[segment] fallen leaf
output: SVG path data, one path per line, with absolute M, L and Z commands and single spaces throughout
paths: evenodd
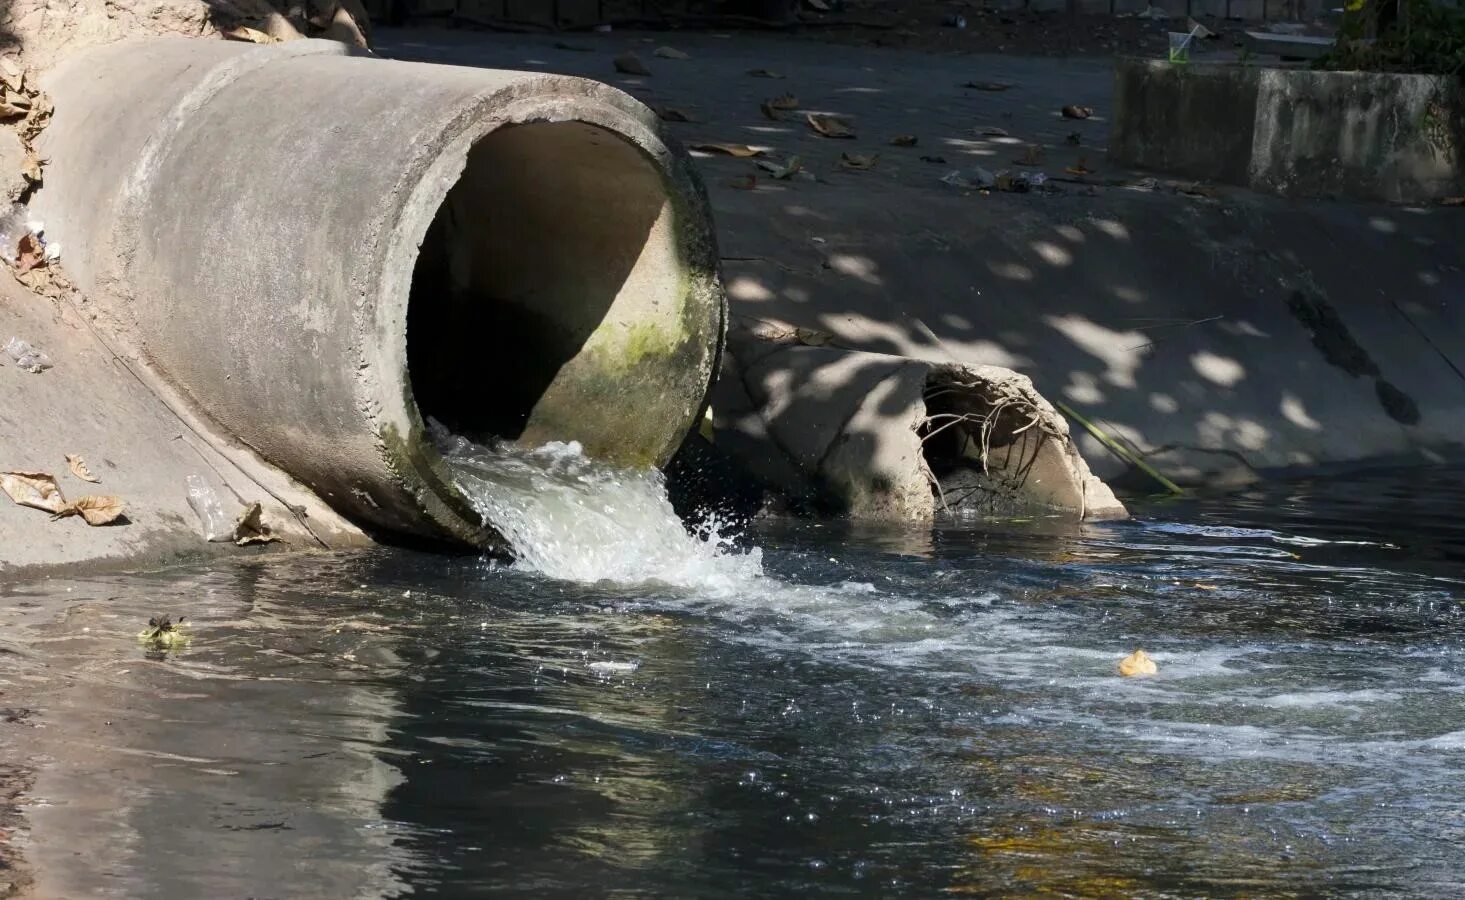
M 720 143 L 696 143 L 688 145 L 690 149 L 704 152 L 727 155 L 739 158 L 748 158 L 762 155 L 763 151 L 742 144 Z
M 759 168 L 768 173 L 776 180 L 785 180 L 802 170 L 801 159 L 797 156 L 793 156 L 782 162 L 770 159 L 759 159 L 754 162 Z
M 1065 172 L 1072 175 L 1079 176 L 1084 176 L 1094 174 L 1094 171 L 1090 169 L 1086 166 L 1086 160 L 1081 157 L 1075 165 L 1065 168 Z
M 1010 89 L 1013 85 L 1008 83 L 985 81 L 970 81 L 961 86 L 968 88 L 990 92 L 1002 92 Z
M 746 174 L 733 179 L 728 182 L 730 187 L 740 190 L 755 190 L 757 186 L 757 176 L 753 174 Z
M 36 235 L 27 231 L 19 240 L 17 254 L 14 264 L 14 268 L 18 274 L 24 274 L 44 264 L 45 260 L 45 251 Z
M 898 135 L 890 140 L 890 145 L 898 147 L 913 147 L 917 145 L 919 139 L 914 135 Z
M 262 508 L 260 502 L 255 502 L 248 505 L 236 520 L 233 532 L 234 541 L 237 545 L 242 546 L 258 543 L 265 543 L 279 540 L 262 521 Z
M 1042 165 L 1044 153 L 1042 146 L 1035 144 L 1031 144 L 1026 147 L 1021 157 L 1012 161 L 1015 165 L 1032 167 Z
M 996 137 L 1004 137 L 1009 136 L 1009 132 L 1003 128 L 997 127 L 987 127 L 980 130 L 981 136 Z
M 821 136 L 828 138 L 851 139 L 857 136 L 847 121 L 837 116 L 809 113 L 806 118 L 811 129 Z
M 17 105 L 11 101 L 11 95 L 6 95 L 0 98 L 0 121 L 7 121 L 13 119 L 27 116 L 30 111 L 28 107 Z
M 48 473 L 25 471 L 0 472 L 0 488 L 16 504 L 57 514 L 66 508 L 67 504 L 53 476 Z
M 1458 196 L 1454 197 L 1446 197 L 1440 201 L 1440 205 L 1448 207 L 1458 207 L 1465 206 L 1465 196 Z
M 24 70 L 13 60 L 9 58 L 0 59 L 0 81 L 7 87 L 15 91 L 23 91 L 24 83 Z
M 872 155 L 855 154 L 846 152 L 841 155 L 841 166 L 848 169 L 855 170 L 867 170 L 873 168 L 879 158 L 878 154 Z
M 798 343 L 805 346 L 816 347 L 826 346 L 833 342 L 835 336 L 831 333 L 800 327 L 796 327 L 794 331 L 794 340 Z
M 579 52 L 592 52 L 597 49 L 592 46 L 561 41 L 553 45 L 555 49 Z
M 754 77 L 774 79 L 782 79 L 786 76 L 778 72 L 762 68 L 748 70 L 747 74 Z
M 22 163 L 21 172 L 27 181 L 34 183 L 40 183 L 42 179 L 42 162 L 34 152 L 28 151 Z
M 653 109 L 661 120 L 670 122 L 691 123 L 701 121 L 687 111 L 678 107 L 662 106 L 655 106 Z
M 1119 674 L 1126 677 L 1157 674 L 1158 668 L 1155 662 L 1142 649 L 1138 649 L 1129 656 L 1119 662 L 1118 667 Z
M 947 162 L 944 157 L 928 155 L 920 156 L 921 161 L 934 164 L 945 165 Z
M 1070 105 L 1064 106 L 1061 110 L 1061 114 L 1064 118 L 1081 120 L 1090 118 L 1094 113 L 1093 107 Z
M 789 92 L 765 101 L 765 102 L 775 110 L 794 110 L 798 108 L 800 104 L 798 98 Z
M 1212 187 L 1196 182 L 1189 183 L 1181 183 L 1173 185 L 1174 192 L 1182 194 L 1212 199 L 1217 199 L 1220 195 L 1218 190 Z
M 102 526 L 115 523 L 123 516 L 125 509 L 123 501 L 115 496 L 106 496 L 88 495 L 75 500 L 53 515 L 53 520 L 76 515 L 80 515 L 90 526 Z
M 764 117 L 772 121 L 783 121 L 784 117 L 777 108 L 772 106 L 770 101 L 765 100 L 760 105 L 760 110 Z
M 614 58 L 613 64 L 616 71 L 627 74 L 642 76 L 649 76 L 653 73 L 634 52 L 628 51 Z
M 95 476 L 90 470 L 81 456 L 74 454 L 66 454 L 65 458 L 69 468 L 73 475 L 84 481 L 92 483 L 100 483 L 100 479 Z
M 241 41 L 259 44 L 266 44 L 279 43 L 280 39 L 264 32 L 247 26 L 239 26 L 222 33 L 224 37 L 229 40 Z
M 652 53 L 657 57 L 678 60 L 686 60 L 691 57 L 686 53 L 670 46 L 662 46 L 655 49 Z

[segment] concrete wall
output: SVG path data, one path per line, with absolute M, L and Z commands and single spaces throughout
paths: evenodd
M 1285 196 L 1423 202 L 1465 193 L 1465 93 L 1455 81 L 1430 76 L 1256 68 L 1219 64 L 1178 66 L 1155 60 L 1116 61 L 1114 122 L 1109 145 L 1109 157 L 1124 164 L 1201 179 L 1241 185 Z

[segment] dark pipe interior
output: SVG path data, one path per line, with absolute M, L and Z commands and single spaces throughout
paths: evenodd
M 666 199 L 660 173 L 637 149 L 609 131 L 581 123 L 538 123 L 501 127 L 478 142 L 470 152 L 464 173 L 449 193 L 428 230 L 415 265 L 408 311 L 408 362 L 411 385 L 419 412 L 476 441 L 518 438 L 537 403 L 563 367 L 581 351 L 590 335 L 614 314 L 613 304 L 645 247 Z

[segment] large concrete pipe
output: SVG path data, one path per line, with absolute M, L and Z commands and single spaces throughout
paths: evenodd
M 218 425 L 359 521 L 384 530 L 491 542 L 426 435 L 430 417 L 473 439 L 580 440 L 589 455 L 633 466 L 665 463 L 702 409 L 721 345 L 725 307 L 706 199 L 685 155 L 666 142 L 651 111 L 619 90 L 577 78 L 395 62 L 349 55 L 339 43 L 304 41 L 263 47 L 218 41 L 157 39 L 119 43 L 76 55 L 45 80 L 57 110 L 40 149 L 50 162 L 35 208 L 64 250 L 63 264 L 136 340 L 147 361 Z

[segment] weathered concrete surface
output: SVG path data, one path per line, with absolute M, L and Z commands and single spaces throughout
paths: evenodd
M 246 502 L 262 502 L 265 520 L 288 545 L 297 547 L 348 546 L 367 543 L 360 532 L 288 479 L 251 464 L 245 454 L 216 449 L 187 418 L 176 415 L 137 377 L 137 370 L 111 351 L 93 330 L 88 312 L 36 296 L 4 274 L 0 283 L 0 345 L 15 335 L 42 349 L 55 366 L 37 374 L 21 370 L 7 357 L 0 357 L 0 471 L 44 471 L 54 474 L 67 500 L 90 494 L 117 495 L 126 503 L 126 524 L 91 528 L 78 516 L 51 522 L 47 512 L 15 505 L 0 494 L 0 575 L 9 578 L 38 567 L 66 566 L 72 572 L 102 566 L 155 566 L 176 558 L 235 549 L 229 544 L 206 544 L 187 498 L 186 476 L 196 473 L 215 489 L 227 513 L 237 512 Z M 69 474 L 65 454 L 80 454 L 101 483 L 89 484 Z
M 552 40 L 413 32 L 387 33 L 381 42 L 388 53 L 490 65 L 530 65 L 612 79 L 650 102 L 686 108 L 706 121 L 672 126 L 688 140 L 735 140 L 801 156 L 820 181 L 760 179 L 754 191 L 733 184 L 756 169 L 748 160 L 704 157 L 735 317 L 775 319 L 832 334 L 835 346 L 969 365 L 998 364 L 1029 375 L 1046 398 L 1063 401 L 1179 481 L 1210 483 L 1341 465 L 1465 457 L 1465 280 L 1460 261 L 1461 210 L 1283 201 L 1238 191 L 1211 198 L 1157 190 L 1064 184 L 1057 194 L 963 194 L 937 181 L 954 167 L 1007 167 L 1028 142 L 1044 146 L 1044 171 L 1058 176 L 1082 157 L 1103 176 L 1129 181 L 1137 175 L 1101 163 L 1111 112 L 1109 66 L 1093 62 L 970 57 L 955 59 L 767 40 L 678 37 L 691 61 L 653 60 L 652 78 L 616 76 L 609 58 L 627 47 L 645 47 L 636 36 L 585 37 L 604 52 L 556 51 Z M 770 122 L 757 111 L 761 98 L 794 92 L 806 109 L 852 115 L 860 137 L 844 141 L 818 139 L 798 119 Z M 1078 437 L 1085 457 L 1100 477 L 1132 476 L 1143 491 L 1155 485 L 1088 435 Z M 871 171 L 843 171 L 837 162 L 842 151 L 882 154 Z M 1058 116 L 1066 103 L 1094 106 L 1095 117 L 1077 123 Z M 958 87 L 972 78 L 1015 84 L 997 94 Z M 916 148 L 887 147 L 891 136 L 917 134 Z M 754 66 L 786 74 L 777 82 L 745 75 Z M 945 165 L 921 162 L 921 155 L 944 155 Z M 1011 135 L 983 135 L 995 125 Z
M 40 144 L 52 163 L 34 207 L 66 250 L 70 272 L 105 311 L 119 342 L 159 371 L 196 410 L 359 522 L 387 531 L 489 544 L 495 540 L 457 488 L 425 430 L 431 416 L 466 434 L 524 440 L 579 440 L 591 456 L 644 465 L 667 461 L 702 408 L 722 337 L 724 305 L 704 195 L 685 158 L 662 143 L 654 114 L 621 92 L 591 82 L 526 73 L 429 66 L 345 56 L 340 44 L 309 40 L 260 47 L 232 42 L 158 39 L 120 42 L 74 55 L 43 82 L 58 109 Z
M 1116 60 L 1114 126 L 1109 149 L 1112 157 L 1125 164 L 1197 178 L 1212 179 L 1291 197 L 1424 202 L 1465 193 L 1465 92 L 1456 79 L 1419 75 L 1349 72 L 1327 72 L 1228 65 L 1175 65 L 1156 60 Z

